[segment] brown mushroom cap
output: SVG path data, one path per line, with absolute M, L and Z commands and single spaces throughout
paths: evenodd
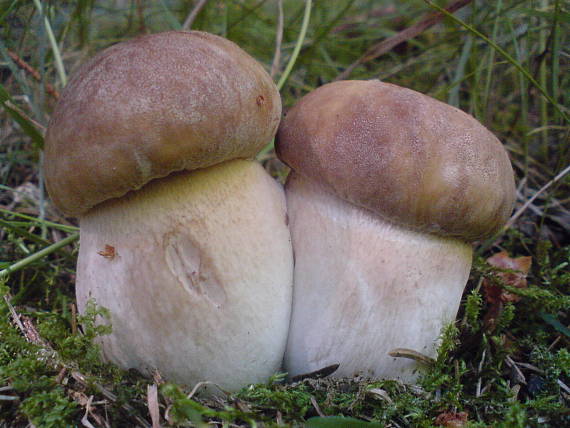
M 48 190 L 55 204 L 64 212 L 71 215 L 80 215 L 101 202 L 139 188 L 152 179 L 165 176 L 174 171 L 203 168 L 231 159 L 252 157 L 274 136 L 280 118 L 281 106 L 279 94 L 273 82 L 261 65 L 235 44 L 223 38 L 203 32 L 177 32 L 173 31 L 145 36 L 115 45 L 98 54 L 80 68 L 66 87 L 50 121 L 46 137 L 45 171 Z
M 287 113 L 278 131 L 276 146 L 278 156 L 296 172 L 318 182 L 341 198 L 372 211 L 390 221 L 407 225 L 413 229 L 472 241 L 492 235 L 506 222 L 514 204 L 514 176 L 508 156 L 500 141 L 474 118 L 458 109 L 412 90 L 375 80 L 371 81 L 343 81 L 324 85 L 303 98 Z

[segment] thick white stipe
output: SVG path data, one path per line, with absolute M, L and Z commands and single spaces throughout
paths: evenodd
M 412 383 L 417 377 L 417 362 L 407 359 L 389 357 L 388 352 L 396 348 L 408 348 L 429 356 L 435 356 L 438 337 L 443 326 L 454 320 L 469 273 L 472 259 L 471 246 L 459 240 L 420 233 L 386 222 L 368 211 L 348 203 L 325 191 L 313 182 L 293 173 L 286 186 L 289 219 L 295 257 L 294 285 L 292 318 L 285 360 L 285 368 L 291 376 L 311 372 L 333 364 L 341 364 L 333 376 L 352 376 L 357 373 L 373 377 L 396 379 Z
M 204 380 L 212 381 L 227 389 L 235 390 L 253 382 L 261 382 L 280 369 L 286 340 L 290 316 L 293 268 L 290 235 L 286 223 L 284 190 L 256 162 L 237 160 L 201 170 L 176 174 L 150 183 L 137 191 L 99 205 L 81 219 L 81 241 L 77 273 L 77 296 L 81 312 L 90 298 L 110 310 L 113 333 L 100 339 L 105 357 L 125 368 L 135 368 L 149 375 L 156 369 L 167 379 L 191 385 Z M 105 253 L 106 245 L 114 248 L 114 256 Z

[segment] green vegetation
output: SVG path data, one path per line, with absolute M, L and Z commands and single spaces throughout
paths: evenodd
M 431 1 L 411 0 L 406 2 L 361 0 L 312 1 L 306 34 L 300 38 L 303 19 L 307 17 L 305 1 L 283 0 L 284 22 L 280 64 L 273 78 L 279 82 L 297 45 L 300 51 L 280 90 L 286 109 L 306 93 L 350 70 L 351 79 L 377 78 L 414 89 L 454 105 L 474 115 L 501 139 L 510 153 L 517 178 L 519 211 L 507 229 L 490 241 L 480 244 L 457 321 L 443 333 L 439 357 L 424 372 L 418 386 L 360 378 L 348 379 L 310 378 L 291 384 L 278 374 L 268 384 L 251 386 L 234 395 L 221 392 L 218 399 L 205 399 L 180 386 L 164 383 L 159 374 L 149 380 L 134 372 L 124 372 L 100 362 L 95 338 L 111 328 L 94 322 L 105 317 L 105 309 L 93 307 L 79 317 L 74 306 L 74 274 L 77 244 L 75 222 L 60 216 L 47 199 L 41 175 L 42 136 L 58 92 L 77 65 L 102 48 L 139 34 L 181 28 L 197 2 L 178 1 L 93 0 L 47 1 L 0 0 L 0 197 L 0 427 L 125 426 L 152 426 L 151 414 L 157 410 L 161 425 L 228 426 L 388 427 L 560 427 L 570 425 L 570 197 L 570 125 L 568 121 L 570 101 L 570 10 L 566 1 L 551 0 L 471 2 L 450 16 L 387 49 L 379 43 L 413 26 L 435 10 Z M 191 28 L 213 32 L 233 40 L 269 68 L 273 60 L 278 23 L 277 0 L 211 1 L 197 15 Z M 514 272 L 491 266 L 485 259 L 503 250 L 511 257 L 530 256 L 533 261 L 525 283 L 512 280 Z M 259 159 L 278 178 L 288 173 L 269 148 Z M 440 7 L 457 2 L 435 1 Z

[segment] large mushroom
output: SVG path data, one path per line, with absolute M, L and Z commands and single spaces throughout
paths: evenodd
M 460 110 L 414 91 L 378 81 L 344 81 L 325 85 L 304 97 L 287 113 L 278 131 L 276 147 L 278 156 L 293 169 L 285 187 L 295 259 L 292 319 L 285 359 L 285 368 L 292 376 L 310 372 L 338 363 L 337 376 L 363 375 L 412 381 L 416 378 L 416 361 L 393 358 L 387 354 L 395 348 L 407 348 L 428 356 L 434 356 L 438 337 L 443 326 L 455 318 L 472 261 L 472 241 L 492 236 L 508 218 L 514 202 L 514 177 L 507 153 L 498 139 L 472 117 Z
M 261 65 L 232 42 L 204 32 L 167 32 L 146 36 L 112 46 L 91 59 L 77 71 L 65 89 L 51 119 L 46 136 L 45 167 L 47 187 L 54 203 L 65 213 L 80 217 L 80 246 L 77 271 L 77 302 L 82 312 L 90 299 L 111 312 L 112 334 L 99 338 L 104 356 L 122 367 L 150 373 L 157 369 L 167 379 L 188 384 L 208 380 L 230 390 L 264 380 L 281 367 L 290 316 L 293 262 L 283 189 L 252 158 L 274 135 L 280 119 L 281 105 L 277 89 Z

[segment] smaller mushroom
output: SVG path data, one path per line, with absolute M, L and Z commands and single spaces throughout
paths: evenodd
M 471 241 L 491 236 L 506 222 L 514 202 L 514 176 L 507 154 L 498 139 L 472 117 L 462 111 L 414 91 L 378 81 L 343 81 L 322 86 L 303 98 L 287 114 L 278 131 L 276 145 L 277 155 L 293 169 L 285 185 L 295 261 L 292 317 L 284 366 L 292 377 L 338 363 L 337 376 L 363 375 L 412 381 L 416 378 L 416 361 L 390 357 L 389 352 L 398 348 L 407 348 L 429 357 L 435 356 L 438 337 L 443 326 L 454 320 L 469 273 L 472 259 Z
M 46 136 L 45 169 L 48 190 L 55 204 L 64 212 L 80 218 L 80 242 L 76 287 L 79 310 L 84 311 L 90 299 L 110 310 L 113 332 L 99 338 L 104 356 L 124 368 L 135 368 L 148 375 L 157 370 L 167 379 L 187 384 L 208 380 L 232 390 L 264 380 L 280 369 L 288 330 L 291 303 L 293 260 L 283 189 L 252 157 L 275 135 L 282 107 L 277 89 L 263 67 L 239 47 L 226 39 L 202 32 L 167 32 L 145 36 L 115 45 L 96 55 L 76 72 L 64 90 L 52 116 Z

